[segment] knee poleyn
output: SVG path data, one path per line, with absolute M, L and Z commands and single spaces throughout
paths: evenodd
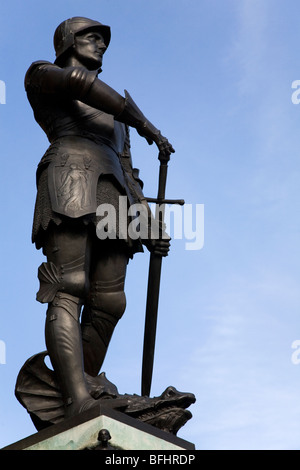
M 63 292 L 79 298 L 83 298 L 86 296 L 87 286 L 87 278 L 83 263 L 75 268 L 70 268 L 68 264 L 57 267 L 53 262 L 46 262 L 41 265 L 38 270 L 38 276 L 40 283 L 40 288 L 36 297 L 39 302 L 44 303 L 48 303 L 53 301 L 57 292 Z
M 101 293 L 97 292 L 92 293 L 89 297 L 89 305 L 91 309 L 99 310 L 108 314 L 116 318 L 116 319 L 120 319 L 125 311 L 126 305 L 126 297 L 124 291 L 118 291 L 116 292 L 109 292 L 105 293 L 101 292 Z

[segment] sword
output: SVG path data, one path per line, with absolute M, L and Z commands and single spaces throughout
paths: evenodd
M 142 396 L 150 396 L 150 392 L 152 379 L 155 347 L 157 320 L 159 297 L 162 262 L 162 255 L 151 252 L 150 256 L 147 294 L 144 336 L 142 374 L 142 385 L 141 390 Z M 155 218 L 159 223 L 160 219 L 163 227 L 164 217 L 163 211 L 159 210 L 159 205 L 166 203 L 184 205 L 184 200 L 173 200 L 165 199 L 165 194 L 169 156 L 167 157 L 160 153 L 158 158 L 160 161 L 158 191 L 157 199 L 151 198 L 146 198 L 147 202 L 154 202 L 157 204 Z

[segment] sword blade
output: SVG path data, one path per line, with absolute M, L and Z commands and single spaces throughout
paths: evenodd
M 147 296 L 146 313 L 145 323 L 144 342 L 143 362 L 142 369 L 142 396 L 150 396 L 153 370 L 156 335 L 157 320 L 159 297 L 162 260 L 162 257 L 151 253 L 150 258 L 148 284 Z

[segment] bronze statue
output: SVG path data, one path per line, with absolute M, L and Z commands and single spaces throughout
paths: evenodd
M 20 371 L 16 386 L 16 396 L 27 409 L 38 429 L 78 414 L 96 405 L 100 399 L 109 397 L 110 406 L 128 413 L 132 412 L 131 402 L 139 412 L 139 416 L 143 416 L 143 410 L 158 409 L 152 400 L 143 399 L 137 406 L 138 396 L 121 398 L 116 389 L 100 372 L 114 328 L 124 312 L 126 303 L 124 286 L 127 264 L 136 252 L 143 251 L 143 244 L 158 258 L 168 255 L 170 240 L 160 223 L 160 238 L 121 236 L 118 230 L 101 240 L 97 235 L 96 228 L 100 219 L 96 208 L 104 204 L 111 204 L 116 211 L 118 224 L 128 226 L 130 219 L 127 208 L 136 203 L 146 206 L 147 219 L 153 218 L 143 191 L 138 169 L 133 169 L 130 148 L 129 127 L 133 127 L 150 144 L 155 143 L 158 148 L 161 165 L 165 166 L 175 149 L 156 127 L 148 121 L 125 89 L 125 98 L 98 78 L 102 65 L 103 56 L 110 43 L 110 27 L 88 18 L 74 17 L 61 23 L 54 33 L 55 62 L 38 61 L 31 65 L 25 76 L 25 89 L 36 120 L 47 136 L 50 144 L 37 168 L 37 194 L 33 224 L 32 239 L 38 249 L 42 248 L 47 260 L 39 267 L 38 274 L 40 285 L 36 300 L 48 304 L 45 327 L 46 351 L 30 358 Z M 194 396 L 190 394 L 183 400 L 180 394 L 172 399 L 175 411 L 169 425 L 171 432 L 178 429 L 191 415 L 183 409 L 194 401 Z M 170 395 L 169 391 L 158 398 L 159 403 L 165 402 L 165 409 L 169 408 Z M 146 369 L 146 388 L 148 391 L 152 367 L 151 363 Z M 49 354 L 54 372 L 45 366 L 44 357 Z M 125 211 L 120 209 L 120 197 L 125 198 Z M 153 341 L 151 337 L 148 354 L 152 355 Z M 157 422 L 160 427 L 165 420 L 160 417 Z
M 168 155 L 175 149 L 145 117 L 125 90 L 125 99 L 97 77 L 101 70 L 103 56 L 110 42 L 110 28 L 96 21 L 80 17 L 74 17 L 60 24 L 54 33 L 55 63 L 40 61 L 32 64 L 26 74 L 25 87 L 36 120 L 48 137 L 50 144 L 37 169 L 37 193 L 32 238 L 38 249 L 42 248 L 48 260 L 39 267 L 40 288 L 36 299 L 48 305 L 45 330 L 46 346 L 61 387 L 66 406 L 66 416 L 72 416 L 93 405 L 94 401 L 88 392 L 83 370 L 95 377 L 100 370 L 114 329 L 125 310 L 124 282 L 128 261 L 137 251 L 141 251 L 143 240 L 117 239 L 99 240 L 96 235 L 96 208 L 103 203 L 111 203 L 118 212 L 119 195 L 127 196 L 128 204 L 146 201 L 133 171 L 130 152 L 129 126 L 133 127 L 150 143 L 155 142 L 160 153 Z M 165 256 L 168 252 L 170 242 L 159 239 L 155 245 Z M 154 248 L 149 241 L 144 240 L 150 250 Z M 80 328 L 79 319 L 84 305 Z

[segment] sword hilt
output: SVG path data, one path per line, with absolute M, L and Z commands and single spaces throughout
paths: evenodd
M 173 204 L 184 205 L 185 203 L 186 202 L 182 199 L 177 199 L 179 200 L 173 199 L 162 199 L 152 198 L 146 197 L 146 201 L 148 202 L 160 204 L 166 203 L 164 204 Z

